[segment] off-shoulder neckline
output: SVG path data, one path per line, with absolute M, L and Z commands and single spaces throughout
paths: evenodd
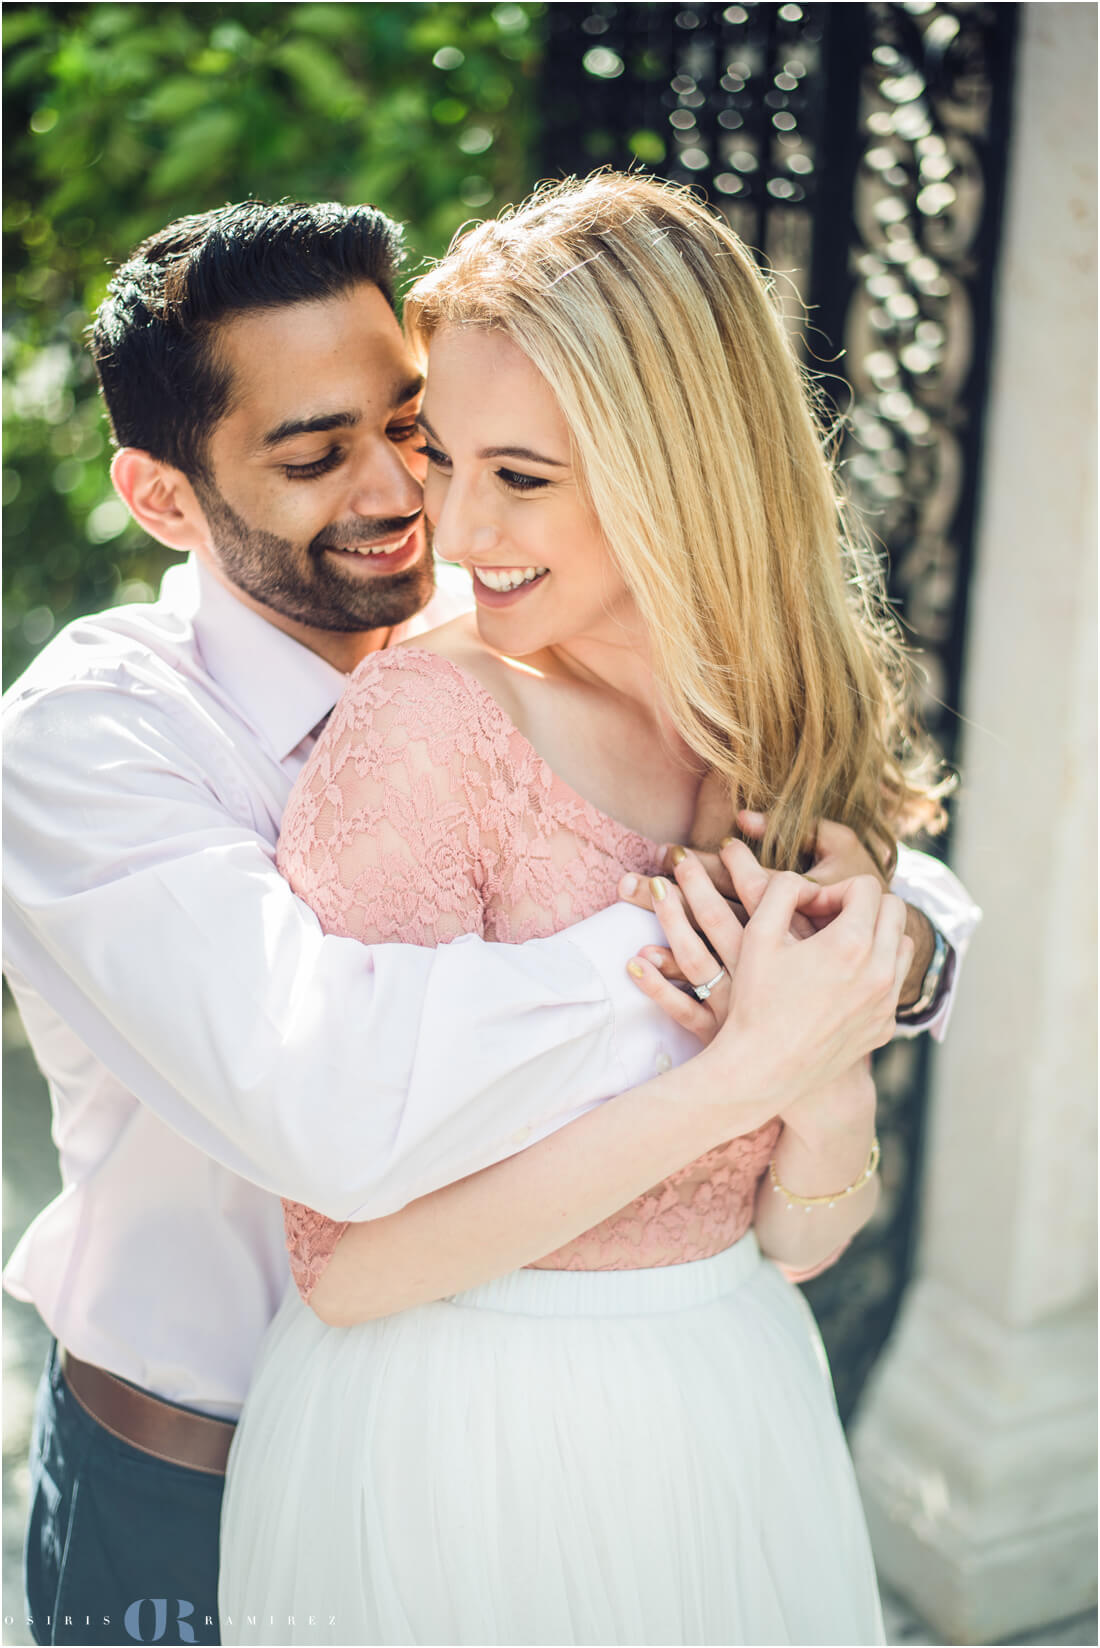
M 413 656 L 444 666 L 461 679 L 483 706 L 487 706 L 496 719 L 549 776 L 559 792 L 577 804 L 587 817 L 594 837 L 598 835 L 597 825 L 610 826 L 621 840 L 637 843 L 648 849 L 655 863 L 660 860 L 665 844 L 632 828 L 597 806 L 560 775 L 537 750 L 486 686 L 472 672 L 445 655 L 415 644 L 404 644 L 399 647 L 371 654 L 366 662 L 395 661 Z

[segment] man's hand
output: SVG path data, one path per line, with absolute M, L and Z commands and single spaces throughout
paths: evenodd
M 820 820 L 812 834 L 802 844 L 802 849 L 813 861 L 810 869 L 805 872 L 808 879 L 824 884 L 832 884 L 861 875 L 875 875 L 887 890 L 890 881 L 881 864 L 865 846 L 850 827 L 828 820 Z M 743 810 L 737 814 L 737 825 L 742 835 L 754 840 L 763 841 L 769 817 L 763 813 Z

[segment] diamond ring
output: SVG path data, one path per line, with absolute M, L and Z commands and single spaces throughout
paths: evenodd
M 705 1001 L 720 982 L 727 975 L 724 965 L 713 978 L 705 983 L 691 986 L 694 995 L 701 1001 Z

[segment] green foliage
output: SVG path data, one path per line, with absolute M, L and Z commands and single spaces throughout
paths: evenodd
M 538 4 L 145 4 L 9 4 L 4 11 L 5 66 L 4 349 L 6 441 L 3 475 L 5 515 L 5 681 L 13 678 L 54 630 L 80 614 L 122 599 L 149 599 L 169 556 L 133 526 L 109 487 L 107 434 L 81 335 L 116 265 L 142 237 L 178 216 L 243 198 L 371 201 L 409 224 L 410 267 L 443 251 L 457 226 L 520 196 L 531 186 L 532 115 L 543 6 Z

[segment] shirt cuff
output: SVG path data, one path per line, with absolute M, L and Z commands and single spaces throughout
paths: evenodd
M 896 1035 L 905 1038 L 928 1032 L 937 1042 L 944 1039 L 953 1008 L 962 961 L 982 913 L 959 880 L 945 864 L 927 855 L 899 844 L 897 869 L 890 890 L 903 900 L 921 910 L 947 941 L 952 950 L 945 967 L 944 982 L 935 1001 L 924 1015 L 914 1021 L 897 1023 Z
M 599 978 L 613 1012 L 613 1046 L 622 1081 L 619 1091 L 626 1091 L 683 1062 L 701 1048 L 698 1040 L 671 1020 L 644 995 L 626 972 L 627 963 L 644 945 L 666 945 L 664 934 L 655 915 L 625 903 L 619 903 L 565 930 L 563 935 L 581 952 Z

